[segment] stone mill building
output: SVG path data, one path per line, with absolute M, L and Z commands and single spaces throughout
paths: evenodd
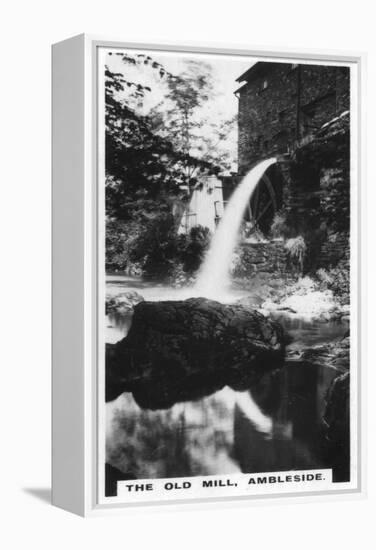
M 258 160 L 279 153 L 291 152 L 305 138 L 314 134 L 326 123 L 349 109 L 349 71 L 347 67 L 282 63 L 258 62 L 236 79 L 241 85 L 235 93 L 239 100 L 238 123 L 238 156 L 239 174 L 243 174 Z
M 283 266 L 284 250 L 273 236 L 273 222 L 277 214 L 285 220 L 284 239 L 301 236 L 305 241 L 307 248 L 304 270 L 308 272 L 322 267 L 329 268 L 349 259 L 350 159 L 350 74 L 349 67 L 269 62 L 258 62 L 237 78 L 240 85 L 235 92 L 238 99 L 238 175 L 224 183 L 224 195 L 260 160 L 277 156 L 278 162 L 268 169 L 251 199 L 250 210 L 256 226 L 269 240 L 269 244 L 250 245 L 248 251 L 251 263 L 253 257 L 258 261 L 251 267 L 260 271 L 269 271 Z M 273 262 L 272 257 L 278 258 L 278 267 Z
M 249 257 L 249 272 L 268 273 L 283 271 L 287 263 L 285 244 L 286 240 L 301 237 L 307 248 L 304 263 L 304 272 L 311 272 L 321 268 L 329 268 L 349 259 L 350 181 L 350 72 L 347 66 L 299 64 L 270 62 L 257 62 L 237 78 L 235 94 L 238 99 L 238 172 L 231 176 L 206 178 L 194 193 L 189 206 L 183 215 L 179 231 L 185 233 L 198 224 L 207 226 L 213 233 L 235 188 L 252 167 L 263 159 L 276 157 L 278 161 L 267 170 L 252 196 L 246 213 L 242 243 L 243 253 Z M 275 232 L 275 218 L 283 222 L 279 234 Z

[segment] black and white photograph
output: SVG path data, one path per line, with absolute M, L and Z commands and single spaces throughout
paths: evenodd
M 346 5 L 337 0 L 252 2 L 235 0 L 229 3 L 163 0 L 89 2 L 22 0 L 2 5 L 2 210 L 2 358 L 1 548 L 50 550 L 126 548 L 130 550 L 243 550 L 254 546 L 295 550 L 374 550 L 373 522 L 376 497 L 376 398 L 376 370 L 373 365 L 376 258 L 374 251 L 376 188 L 376 46 L 373 14 L 369 0 Z
M 357 484 L 357 364 L 352 362 L 356 313 L 352 264 L 356 251 L 352 197 L 356 190 L 356 126 L 354 122 L 352 69 L 348 63 L 256 58 L 246 56 L 112 48 L 101 48 L 98 68 L 100 171 L 103 187 L 101 256 L 103 315 L 101 335 L 103 349 L 102 390 L 99 394 L 101 423 L 99 488 L 106 501 L 138 502 L 345 490 Z

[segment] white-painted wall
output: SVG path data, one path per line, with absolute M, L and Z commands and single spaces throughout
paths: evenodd
M 199 225 L 206 227 L 213 233 L 216 227 L 216 215 L 221 219 L 223 212 L 223 201 L 222 184 L 221 180 L 214 176 L 203 177 L 200 183 L 192 193 L 192 197 L 186 210 L 183 214 L 178 232 L 181 234 L 189 232 L 192 227 Z

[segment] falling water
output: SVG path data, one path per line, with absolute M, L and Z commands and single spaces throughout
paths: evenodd
M 207 297 L 217 297 L 220 295 L 225 294 L 230 284 L 230 269 L 233 253 L 237 243 L 239 231 L 249 201 L 259 181 L 268 167 L 276 162 L 276 158 L 272 158 L 267 160 L 262 161 L 249 171 L 233 193 L 218 227 L 213 236 L 209 250 L 199 273 L 195 288 L 195 294 Z

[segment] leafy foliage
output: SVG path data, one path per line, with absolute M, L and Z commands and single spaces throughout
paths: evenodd
M 338 166 L 328 169 L 322 170 L 320 181 L 322 190 L 321 205 L 322 211 L 328 226 L 333 231 L 348 231 L 350 219 L 350 190 L 349 181 L 350 179 L 348 166 L 343 167 L 338 162 Z
M 203 109 L 214 87 L 210 66 L 202 62 L 190 61 L 186 63 L 186 69 L 179 75 L 170 77 L 167 82 L 167 93 L 165 99 L 153 109 L 152 114 L 154 128 L 158 135 L 171 142 L 176 150 L 188 157 L 192 156 L 197 159 L 205 159 L 208 164 L 212 166 L 212 173 L 217 173 L 219 169 L 226 170 L 230 169 L 231 161 L 229 154 L 220 149 L 220 144 L 226 140 L 235 128 L 235 118 L 211 123 L 203 113 Z M 187 163 L 184 167 L 184 183 L 189 195 L 198 181 L 202 167 L 199 163 L 193 164 Z
M 122 271 L 130 275 L 141 275 L 141 267 L 139 263 L 135 262 L 132 258 L 134 249 L 137 245 L 137 239 L 140 232 L 140 227 L 138 223 L 133 221 L 125 221 L 114 219 L 106 221 L 106 271 L 111 272 Z
M 170 144 L 163 141 L 152 133 L 148 119 L 136 113 L 125 101 L 120 101 L 113 92 L 123 90 L 125 83 L 121 75 L 106 70 L 106 149 L 105 153 L 106 171 L 106 211 L 109 216 L 126 220 L 132 218 L 141 210 L 149 211 L 155 209 L 157 200 L 161 208 L 166 208 L 166 201 L 162 199 L 168 194 L 172 197 L 179 194 L 179 158 L 174 162 L 174 153 Z M 137 94 L 144 94 L 146 90 L 137 88 Z
M 146 278 L 160 280 L 167 278 L 172 275 L 179 253 L 179 238 L 176 231 L 175 221 L 173 215 L 167 212 L 154 215 L 148 222 L 144 224 L 134 244 L 131 254 L 131 260 L 141 265 L 143 274 Z
M 177 269 L 188 275 L 195 273 L 200 264 L 209 241 L 209 230 L 195 226 L 187 236 L 177 235 L 178 218 L 188 201 L 194 186 L 198 184 L 200 176 L 215 173 L 219 170 L 222 157 L 215 158 L 215 148 L 208 138 L 208 131 L 203 138 L 202 126 L 208 123 L 198 118 L 197 113 L 208 99 L 212 88 L 211 76 L 208 67 L 195 63 L 188 64 L 186 71 L 177 76 L 170 73 L 160 64 L 149 56 L 117 53 L 129 71 L 116 72 L 107 67 L 105 73 L 105 119 L 106 131 L 105 154 L 106 178 L 106 270 L 141 271 L 146 277 L 157 279 L 172 277 Z M 154 81 L 162 80 L 167 91 L 165 104 L 150 110 L 146 115 L 143 105 L 152 88 L 137 81 L 138 68 L 151 71 Z M 226 137 L 227 122 L 223 122 L 215 137 L 219 140 Z
M 200 266 L 209 247 L 210 241 L 210 233 L 209 228 L 198 225 L 193 227 L 187 235 L 180 235 L 181 250 L 180 255 L 184 271 L 189 274 L 192 274 L 196 272 Z
M 170 210 L 174 200 L 182 197 L 185 193 L 183 187 L 186 182 L 187 171 L 199 170 L 205 173 L 211 173 L 217 170 L 209 161 L 191 156 L 187 148 L 179 148 L 164 136 L 159 135 L 155 130 L 155 123 L 152 116 L 142 115 L 137 107 L 151 88 L 125 79 L 122 73 L 114 73 L 107 67 L 105 72 L 106 136 L 105 158 L 106 168 L 106 212 L 111 216 L 127 220 L 141 210 L 150 212 L 156 209 Z M 157 70 L 159 75 L 167 76 L 169 82 L 177 80 L 159 64 L 149 57 L 137 59 L 128 55 L 121 58 L 127 64 L 149 63 L 152 69 Z
M 274 214 L 272 223 L 270 229 L 271 235 L 276 238 L 281 237 L 286 237 L 290 231 L 288 225 L 287 226 L 286 213 L 283 211 L 279 211 Z
M 117 220 L 108 221 L 106 225 L 106 270 L 110 272 L 121 270 L 130 275 L 143 275 L 150 279 L 178 279 L 187 282 L 188 278 L 196 272 L 202 261 L 210 241 L 210 233 L 207 228 L 200 226 L 193 227 L 188 234 L 177 235 L 175 221 L 171 213 L 161 213 L 154 216 L 141 224 L 135 221 L 126 222 Z
M 304 258 L 307 250 L 307 246 L 303 237 L 301 235 L 294 238 L 288 239 L 285 244 L 285 247 L 290 258 L 293 263 L 295 263 L 302 273 L 303 269 Z
M 335 296 L 339 297 L 340 302 L 348 304 L 350 296 L 350 270 L 348 261 L 344 260 L 335 267 L 328 270 L 322 268 L 316 271 L 316 276 L 322 290 L 331 290 Z

